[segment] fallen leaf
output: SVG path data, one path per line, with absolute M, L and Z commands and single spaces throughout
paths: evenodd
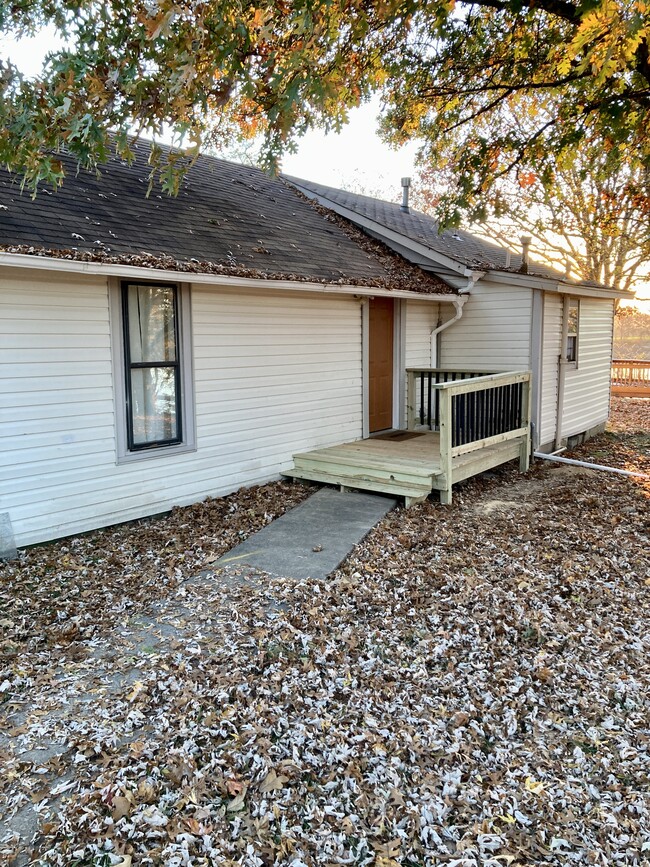
M 278 776 L 274 770 L 272 769 L 268 774 L 260 785 L 259 790 L 263 793 L 267 793 L 271 791 L 283 789 L 284 784 L 288 781 L 288 777 L 284 776 Z

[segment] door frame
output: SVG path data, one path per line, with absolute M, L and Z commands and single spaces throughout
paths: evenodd
M 393 368 L 392 427 L 397 430 L 405 426 L 405 329 L 406 323 L 405 304 L 400 298 L 394 298 L 393 335 Z M 369 426 L 369 308 L 371 297 L 364 298 L 361 306 L 362 324 L 362 435 L 364 439 L 370 437 Z

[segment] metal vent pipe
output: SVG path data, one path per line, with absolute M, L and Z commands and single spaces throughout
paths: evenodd
M 411 183 L 411 177 L 404 177 L 401 179 L 402 193 L 402 203 L 400 209 L 402 212 L 409 213 L 409 190 Z
M 529 268 L 529 250 L 532 238 L 529 236 L 522 236 L 520 240 L 522 247 L 522 262 L 520 270 L 520 273 L 528 274 Z

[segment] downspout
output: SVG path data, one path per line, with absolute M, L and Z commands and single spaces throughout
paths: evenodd
M 608 472 L 618 474 L 629 477 L 634 477 L 648 479 L 650 475 L 643 473 L 621 469 L 575 459 L 564 458 L 560 457 L 555 454 L 547 454 L 539 451 L 535 451 L 534 456 L 540 459 L 581 467 L 589 469 Z
M 431 331 L 430 336 L 430 360 L 432 369 L 438 367 L 438 348 L 437 335 L 461 319 L 463 314 L 463 308 L 469 297 L 468 293 L 458 296 L 453 302 L 456 312 L 454 316 L 449 320 Z
M 566 351 L 568 335 L 568 310 L 569 298 L 565 295 L 563 298 L 563 308 L 562 331 L 560 353 L 558 360 L 558 381 L 557 396 L 556 419 L 556 429 L 554 445 L 555 450 L 560 449 L 562 442 L 562 432 L 564 401 L 566 370 Z

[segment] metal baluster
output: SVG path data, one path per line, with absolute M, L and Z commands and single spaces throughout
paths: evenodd
M 420 371 L 420 393 L 419 408 L 419 412 L 420 426 L 424 425 L 424 375 L 425 377 L 424 371 Z

